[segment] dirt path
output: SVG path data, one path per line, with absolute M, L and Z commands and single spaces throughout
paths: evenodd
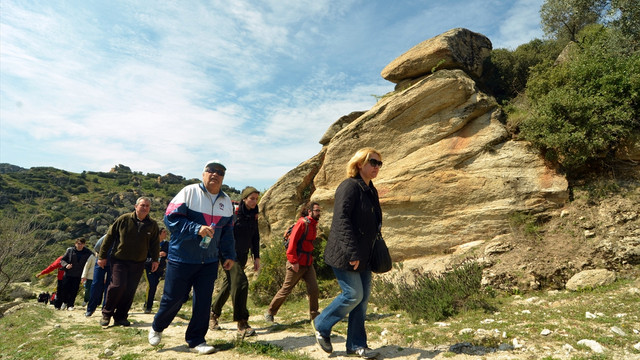
M 78 344 L 72 349 L 66 349 L 59 359 L 70 359 L 105 357 L 105 351 L 110 354 L 109 358 L 116 359 L 126 354 L 139 354 L 144 359 L 191 359 L 195 355 L 189 351 L 184 340 L 184 332 L 188 323 L 178 318 L 163 333 L 161 345 L 156 348 L 149 345 L 147 341 L 148 330 L 153 319 L 153 314 L 145 314 L 141 312 L 132 312 L 129 318 L 132 323 L 131 328 L 141 330 L 135 335 L 140 338 L 124 344 L 109 338 L 109 332 L 113 330 L 113 325 L 103 329 L 101 334 L 91 335 L 70 332 Z M 341 336 L 331 336 L 335 351 L 330 356 L 319 349 L 312 334 L 311 326 L 306 322 L 296 323 L 295 329 L 277 326 L 263 327 L 254 327 L 258 335 L 245 339 L 250 342 L 261 341 L 281 347 L 286 351 L 295 351 L 316 359 L 354 359 L 345 355 L 345 338 Z M 422 349 L 393 346 L 371 343 L 371 347 L 379 349 L 383 359 L 409 360 L 424 359 L 477 359 L 477 356 L 459 355 L 454 356 L 450 353 L 445 357 L 448 346 L 430 349 Z M 98 312 L 91 317 L 85 317 L 82 307 L 71 311 L 56 311 L 56 320 L 47 325 L 52 328 L 56 326 L 64 327 L 81 324 L 99 328 L 100 313 Z M 218 340 L 233 342 L 237 335 L 234 322 L 222 322 L 222 330 L 208 332 L 206 338 L 210 344 Z M 272 358 L 255 355 L 244 355 L 233 349 L 229 350 L 220 350 L 206 357 L 211 359 L 266 360 Z M 484 359 L 502 359 L 513 358 L 513 354 L 508 351 L 501 354 L 487 354 Z M 253 324 L 263 323 L 259 316 L 249 320 Z M 97 354 L 95 348 L 86 345 L 90 343 L 99 345 Z

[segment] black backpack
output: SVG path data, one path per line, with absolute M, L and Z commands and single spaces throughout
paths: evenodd
M 297 253 L 299 253 L 303 252 L 302 249 L 302 244 L 303 242 L 306 238 L 310 221 L 305 217 L 304 219 L 305 225 L 305 230 L 300 240 L 297 245 Z M 293 228 L 297 222 L 293 224 L 288 228 L 283 236 L 283 243 L 285 251 L 288 249 L 290 240 L 290 236 Z

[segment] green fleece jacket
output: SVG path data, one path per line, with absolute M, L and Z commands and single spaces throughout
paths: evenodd
M 154 259 L 159 259 L 159 228 L 157 222 L 153 220 L 148 216 L 142 220 L 138 220 L 134 212 L 122 215 L 112 224 L 107 233 L 100 250 L 99 255 L 99 259 L 105 259 L 110 256 L 116 259 L 125 261 L 142 262 L 146 260 L 148 253 Z

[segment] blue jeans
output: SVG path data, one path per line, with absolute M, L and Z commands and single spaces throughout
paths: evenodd
M 145 296 L 144 309 L 151 311 L 156 292 L 160 279 L 161 275 L 161 271 L 157 270 L 155 272 L 151 272 L 149 268 L 145 268 L 144 274 L 148 284 L 147 291 Z
M 367 346 L 367 337 L 364 324 L 371 287 L 371 271 L 366 271 L 362 272 L 348 271 L 332 268 L 342 291 L 314 320 L 315 329 L 323 336 L 329 337 L 333 326 L 339 321 L 348 315 L 348 324 L 346 346 L 347 350 L 353 350 Z
M 185 333 L 185 339 L 191 349 L 204 342 L 208 327 L 213 290 L 218 271 L 218 262 L 203 264 L 190 264 L 168 261 L 166 271 L 164 288 L 159 307 L 152 324 L 153 330 L 161 332 L 169 326 L 188 297 L 189 292 L 193 287 L 192 308 L 192 315 Z
M 96 309 L 99 303 L 103 306 L 106 300 L 106 290 L 111 280 L 111 271 L 109 262 L 108 261 L 104 268 L 102 268 L 96 264 L 94 267 L 94 279 L 91 285 L 90 298 L 86 309 L 88 313 L 93 313 Z

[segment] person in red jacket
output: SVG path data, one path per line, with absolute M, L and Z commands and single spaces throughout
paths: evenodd
M 266 321 L 272 322 L 279 309 L 301 278 L 305 280 L 309 300 L 310 318 L 312 320 L 319 314 L 318 307 L 319 289 L 317 283 L 312 254 L 317 233 L 317 225 L 321 211 L 319 203 L 311 202 L 301 213 L 301 215 L 291 232 L 290 239 L 286 253 L 287 257 L 286 271 L 284 283 L 272 300 L 267 311 L 264 315 Z
M 58 271 L 57 276 L 57 280 L 56 293 L 60 287 L 60 283 L 63 278 L 65 273 L 60 262 L 62 258 L 62 256 L 60 256 L 46 268 L 36 275 L 37 278 L 41 278 L 57 269 Z M 52 298 L 50 303 L 55 304 Z M 56 307 L 57 310 L 60 310 L 60 307 Z

